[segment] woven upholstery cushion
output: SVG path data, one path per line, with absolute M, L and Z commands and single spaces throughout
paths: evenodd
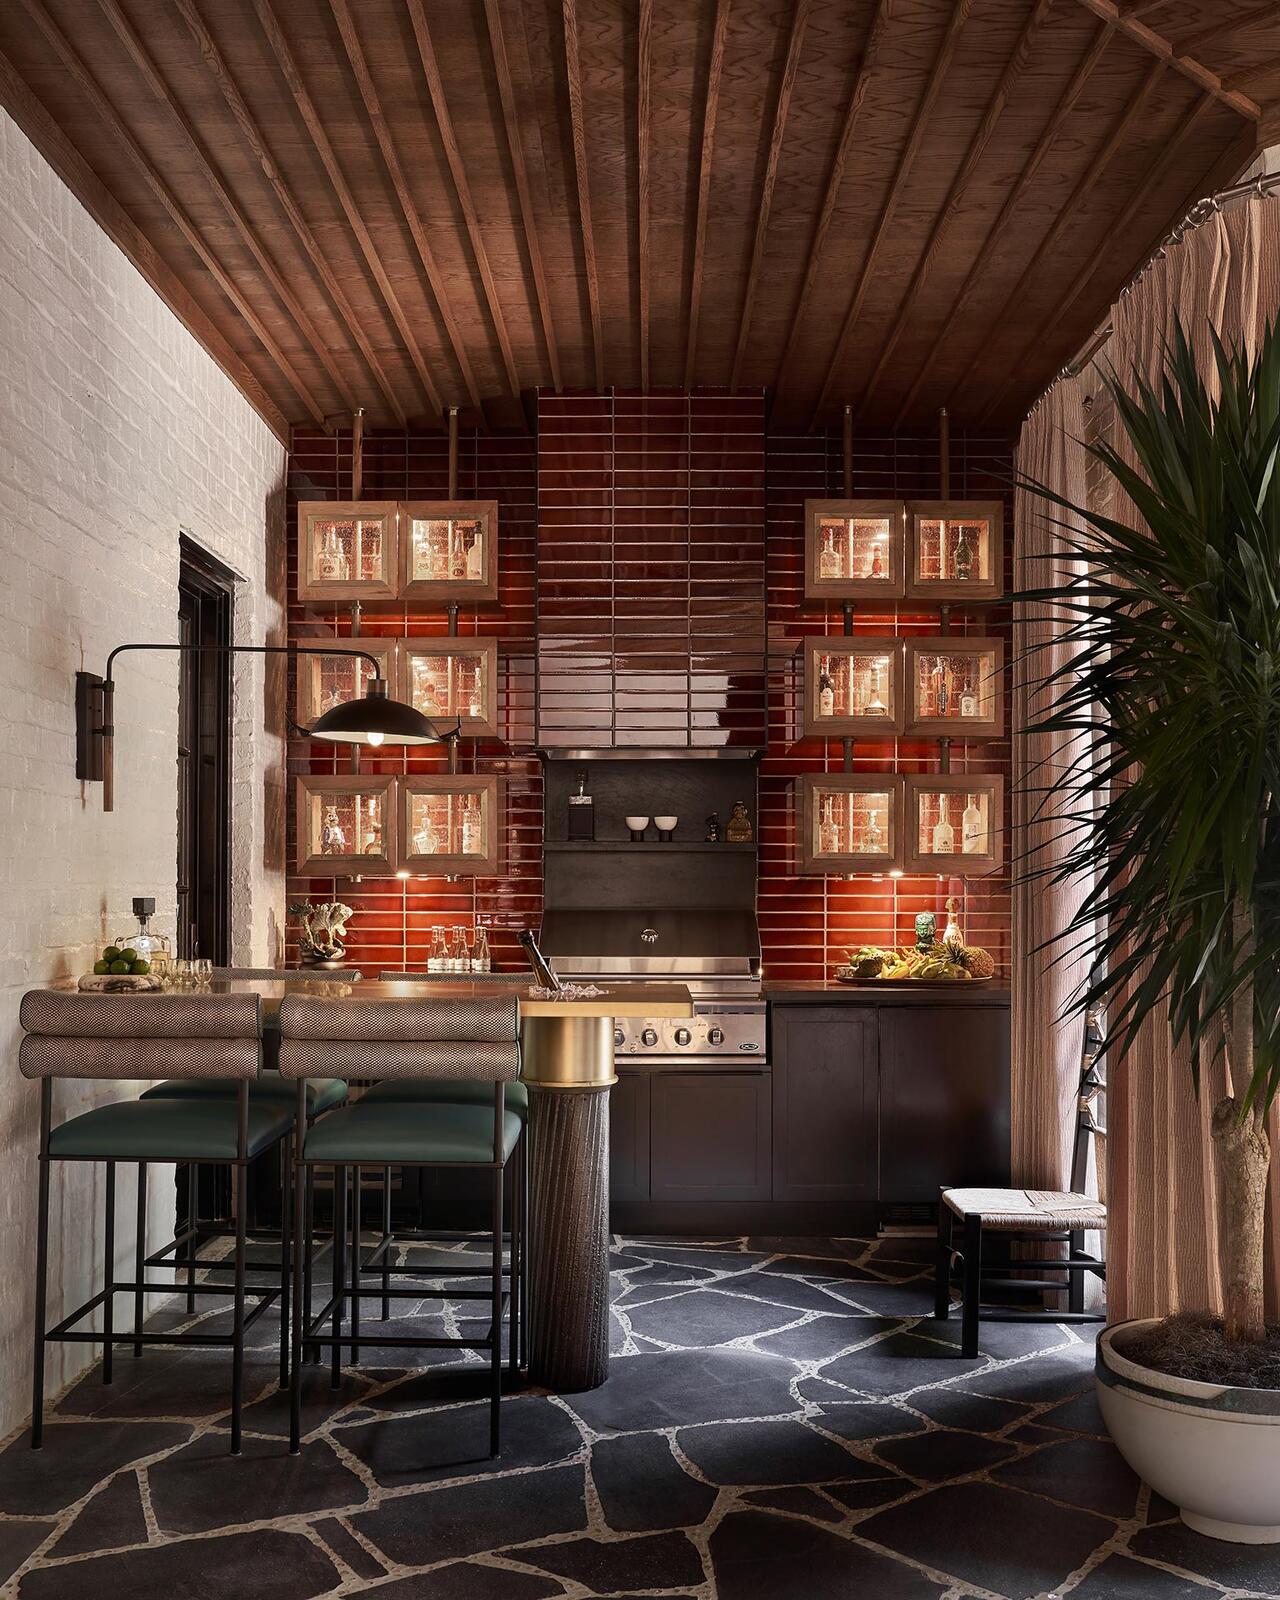
M 1014 1231 L 1042 1229 L 1100 1229 L 1106 1226 L 1106 1209 L 1103 1203 L 1084 1195 L 1069 1192 L 971 1188 L 943 1190 L 942 1200 L 952 1212 L 962 1217 L 976 1215 L 981 1217 L 984 1228 Z
M 306 1159 L 325 1163 L 382 1165 L 397 1162 L 488 1164 L 494 1157 L 494 1116 L 492 1108 L 462 1105 L 364 1101 L 334 1112 L 314 1125 L 306 1134 L 305 1151 Z M 519 1140 L 522 1124 L 520 1117 L 509 1110 L 503 1117 L 503 1162 Z
M 374 1084 L 362 1097 L 360 1104 L 386 1102 L 482 1105 L 493 1109 L 494 1083 L 482 1080 L 409 1079 L 405 1080 L 385 1080 Z M 504 1090 L 504 1108 L 525 1119 L 528 1108 L 528 1088 L 523 1082 L 508 1082 Z
M 465 1041 L 502 1043 L 518 1041 L 518 1005 L 514 995 L 466 999 L 424 998 L 367 1001 L 313 996 L 287 995 L 280 1005 L 280 1036 L 286 1040 L 441 1042 Z
M 481 1080 L 490 1084 L 498 1080 L 514 1081 L 520 1074 L 520 1046 L 513 1038 L 499 1043 L 462 1040 L 433 1041 L 296 1039 L 287 1036 L 280 1039 L 279 1070 L 287 1079 L 335 1074 L 347 1078 L 432 1078 Z
M 180 1098 L 221 1099 L 236 1096 L 236 1085 L 226 1080 L 210 1079 L 170 1079 L 144 1090 L 140 1098 Z M 251 1103 L 277 1104 L 292 1113 L 296 1105 L 297 1085 L 295 1081 L 286 1079 L 277 1071 L 266 1070 L 251 1084 L 249 1092 Z M 345 1080 L 337 1078 L 318 1078 L 307 1081 L 306 1094 L 308 1115 L 317 1115 L 344 1102 L 348 1094 L 348 1086 Z
M 106 994 L 38 990 L 25 993 L 20 1004 L 19 1022 L 25 1033 L 79 1038 L 256 1039 L 261 1036 L 261 1009 L 258 995 L 186 994 Z
M 122 1101 L 96 1108 L 52 1129 L 49 1144 L 50 1156 L 124 1160 L 228 1161 L 237 1156 L 238 1106 L 235 1099 L 209 1100 L 187 1098 Z M 260 1104 L 249 1106 L 247 1155 L 254 1157 L 278 1141 L 293 1125 L 285 1107 Z
M 262 1066 L 262 1043 L 255 1038 L 66 1037 L 30 1033 L 23 1036 L 19 1049 L 19 1070 L 25 1078 L 117 1079 L 209 1078 L 225 1080 L 256 1079 Z

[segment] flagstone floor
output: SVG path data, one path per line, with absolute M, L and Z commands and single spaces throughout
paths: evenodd
M 227 1360 L 223 1352 L 118 1351 L 113 1385 L 91 1371 L 52 1410 L 45 1449 L 34 1454 L 20 1435 L 0 1453 L 0 1591 L 21 1600 L 295 1600 L 360 1594 L 387 1600 L 574 1600 L 687 1596 L 689 1600 L 1130 1600 L 1217 1600 L 1280 1595 L 1280 1551 L 1213 1542 L 1191 1532 L 1127 1470 L 1107 1440 L 1092 1396 L 1092 1330 L 1049 1325 L 984 1325 L 982 1359 L 960 1359 L 957 1324 L 933 1321 L 926 1246 L 914 1240 L 745 1239 L 702 1243 L 625 1239 L 613 1251 L 612 1375 L 598 1391 L 561 1397 L 527 1389 L 505 1400 L 503 1458 L 488 1462 L 480 1359 L 451 1352 L 429 1370 L 373 1364 L 396 1353 L 374 1352 L 332 1392 L 326 1371 L 307 1371 L 307 1443 L 301 1459 L 286 1454 L 287 1408 L 277 1389 L 270 1313 L 253 1330 L 244 1457 L 226 1455 Z M 466 1326 L 437 1301 L 405 1302 L 407 1319 L 436 1331 Z

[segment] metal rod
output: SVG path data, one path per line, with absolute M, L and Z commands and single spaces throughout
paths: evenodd
M 115 1222 L 115 1161 L 107 1161 L 106 1167 L 104 1234 L 104 1258 L 103 1343 L 102 1380 L 104 1384 L 111 1384 L 113 1377 L 114 1250 Z
M 134 1318 L 134 1357 L 141 1358 L 143 1345 L 138 1337 L 143 1330 L 144 1314 L 144 1293 L 142 1285 L 146 1250 L 148 1168 L 146 1162 L 138 1162 L 136 1236 L 135 1250 L 137 1285 L 135 1289 Z
M 362 499 L 363 478 L 364 408 L 358 407 L 353 415 L 352 430 L 352 500 L 358 502 Z
M 448 411 L 448 481 L 447 498 L 451 501 L 458 498 L 458 406 L 449 406 Z
M 849 403 L 845 403 L 843 411 L 843 493 L 845 500 L 853 497 L 853 467 L 852 463 L 853 443 L 853 406 Z
M 951 490 L 949 413 L 944 405 L 939 410 L 939 453 L 940 475 L 940 495 L 943 500 L 949 499 Z

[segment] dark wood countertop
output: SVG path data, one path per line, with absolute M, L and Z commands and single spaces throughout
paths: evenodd
M 766 980 L 763 987 L 766 1000 L 772 1004 L 803 1005 L 897 1006 L 904 1005 L 960 1006 L 983 1005 L 1008 1008 L 1010 1002 L 1010 990 L 995 982 L 990 983 L 919 986 L 906 981 L 876 985 L 849 985 L 830 980 L 786 982 Z

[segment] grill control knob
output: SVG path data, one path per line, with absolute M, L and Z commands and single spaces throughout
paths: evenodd
M 641 1034 L 641 1042 L 646 1046 L 655 1046 L 658 1042 L 658 1034 L 652 1027 L 646 1027 Z
M 692 1041 L 692 1035 L 689 1029 L 684 1027 L 679 1027 L 675 1032 L 675 1043 L 680 1046 L 688 1046 Z
M 626 1040 L 626 1035 L 624 1029 L 620 1027 L 615 1027 L 613 1031 L 613 1038 L 615 1046 L 620 1047 L 624 1045 Z
M 722 1029 L 718 1027 L 712 1027 L 708 1033 L 708 1042 L 713 1046 L 718 1046 L 724 1043 L 724 1033 Z

